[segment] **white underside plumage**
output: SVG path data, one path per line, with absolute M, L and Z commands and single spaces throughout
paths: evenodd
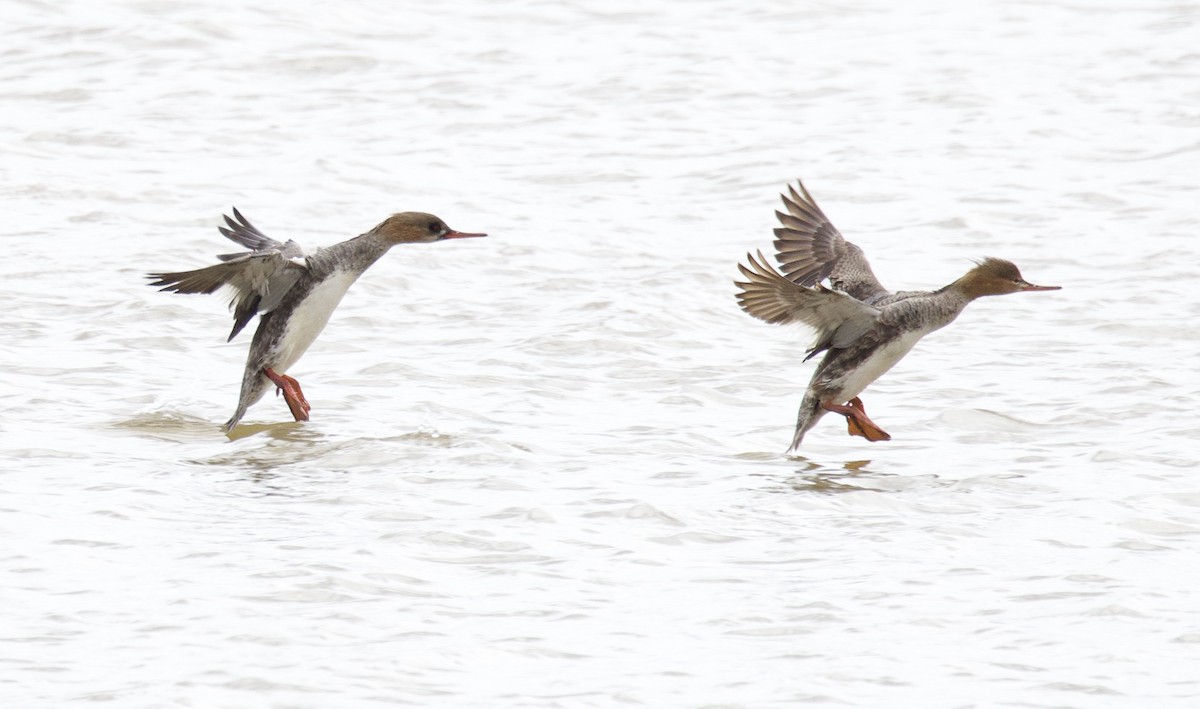
M 311 291 L 290 315 L 283 334 L 277 346 L 277 356 L 274 370 L 281 374 L 287 373 L 291 366 L 295 364 L 325 327 L 331 315 L 349 288 L 357 278 L 358 274 L 339 270 L 331 274 Z
M 906 332 L 874 352 L 858 366 L 836 377 L 820 382 L 820 389 L 815 389 L 817 382 L 811 383 L 802 403 L 795 435 L 786 455 L 796 455 L 804 436 L 824 415 L 826 411 L 819 403 L 843 404 L 859 395 L 872 383 L 898 363 L 915 345 L 922 337 L 937 328 L 929 328 Z M 829 389 L 834 389 L 836 393 L 830 394 Z
M 859 395 L 872 383 L 889 370 L 903 358 L 928 331 L 922 330 L 915 330 L 906 332 L 871 354 L 863 363 L 844 374 L 839 385 L 839 394 L 833 403 L 841 404 Z

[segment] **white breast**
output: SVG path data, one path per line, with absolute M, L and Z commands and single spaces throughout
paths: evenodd
M 275 370 L 280 373 L 285 373 L 304 353 L 324 328 L 333 312 L 349 288 L 357 278 L 356 274 L 343 271 L 336 271 L 315 287 L 291 314 L 279 344 L 278 358 Z
M 857 396 L 869 385 L 889 370 L 912 349 L 919 340 L 927 333 L 923 331 L 909 331 L 878 350 L 859 366 L 845 376 L 840 386 L 841 392 L 837 402 L 846 401 Z

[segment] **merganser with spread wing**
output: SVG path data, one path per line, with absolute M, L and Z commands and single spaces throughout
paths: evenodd
M 849 433 L 872 441 L 891 440 L 889 435 L 868 418 L 858 394 L 901 360 L 922 337 L 951 323 L 968 304 L 979 297 L 1029 291 L 1060 290 L 1058 286 L 1036 286 L 1024 280 L 1014 263 L 987 257 L 956 281 L 935 291 L 888 291 L 878 281 L 861 249 L 843 238 L 799 181 L 799 192 L 790 186 L 782 199 L 788 213 L 775 212 L 782 226 L 775 229 L 777 257 L 783 275 L 770 266 L 760 250 L 757 257 L 748 253 L 748 265 L 738 265 L 746 281 L 736 281 L 738 303 L 750 315 L 773 324 L 800 322 L 816 330 L 816 340 L 804 360 L 824 352 L 802 401 L 789 454 L 796 452 L 804 436 L 827 411 L 846 416 Z M 819 284 L 827 279 L 829 287 Z
M 396 213 L 364 234 L 309 254 L 293 241 L 279 242 L 263 234 L 235 209 L 219 232 L 250 251 L 219 256 L 223 263 L 192 271 L 151 273 L 152 286 L 178 293 L 211 293 L 228 285 L 234 292 L 230 306 L 234 313 L 234 325 L 228 339 L 232 340 L 257 313 L 261 319 L 252 341 L 235 412 L 222 428 L 229 433 L 247 412 L 274 385 L 283 394 L 295 421 L 309 420 L 310 407 L 297 381 L 286 374 L 317 337 L 349 288 L 369 267 L 397 244 L 433 242 L 449 239 L 487 236 L 481 233 L 465 233 L 452 230 L 437 216 L 416 212 Z

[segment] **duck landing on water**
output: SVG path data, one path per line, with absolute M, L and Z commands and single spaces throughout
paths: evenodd
M 987 257 L 953 283 L 934 291 L 888 291 L 877 281 L 861 248 L 845 240 L 821 210 L 800 181 L 797 190 L 789 186 L 782 198 L 788 213 L 775 212 L 782 226 L 774 230 L 776 255 L 783 274 L 771 267 L 762 253 L 748 255 L 748 265 L 738 264 L 745 281 L 736 281 L 738 303 L 750 315 L 773 324 L 800 322 L 816 330 L 816 339 L 804 361 L 825 352 L 810 381 L 800 407 L 795 433 L 787 454 L 795 453 L 809 429 L 828 411 L 846 416 L 849 433 L 877 442 L 892 438 L 869 418 L 858 395 L 905 356 L 922 337 L 951 323 L 968 304 L 979 297 L 1030 291 L 1060 290 L 1059 286 L 1038 286 L 1025 281 L 1013 262 Z
M 222 429 L 229 433 L 251 407 L 273 386 L 283 394 L 295 421 L 308 421 L 311 408 L 297 380 L 286 374 L 318 336 L 349 287 L 382 256 L 398 244 L 435 242 L 450 239 L 487 236 L 481 233 L 465 233 L 452 230 L 437 216 L 416 212 L 396 213 L 364 234 L 309 254 L 293 241 L 280 242 L 266 236 L 235 209 L 232 217 L 224 217 L 228 227 L 218 227 L 222 234 L 250 251 L 219 256 L 223 263 L 192 271 L 151 273 L 151 286 L 178 293 L 211 293 L 225 286 L 233 288 L 234 325 L 228 339 L 232 340 L 257 313 L 261 320 L 251 343 L 237 408 Z

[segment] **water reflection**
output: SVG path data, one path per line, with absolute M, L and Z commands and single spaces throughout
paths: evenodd
M 112 424 L 113 428 L 134 433 L 142 437 L 173 442 L 190 442 L 212 438 L 215 439 L 219 432 L 219 427 L 212 422 L 193 415 L 169 411 L 158 411 L 139 414 Z
M 867 491 L 883 492 L 894 490 L 894 485 L 881 485 L 882 478 L 895 479 L 895 475 L 871 469 L 872 459 L 863 459 L 835 462 L 818 460 L 799 455 L 783 457 L 756 453 L 745 453 L 734 457 L 743 460 L 771 461 L 774 465 L 790 467 L 791 473 L 764 473 L 760 475 L 776 483 L 767 487 L 766 491 L 779 493 L 812 492 L 827 494 Z
M 294 421 L 265 424 L 243 424 L 236 427 L 225 435 L 233 442 L 259 434 L 265 434 L 272 439 L 286 441 L 311 441 L 318 440 L 324 436 L 318 431 L 304 426 L 303 422 Z
M 803 467 L 797 470 L 788 483 L 791 490 L 802 492 L 813 492 L 827 494 L 868 491 L 883 492 L 886 488 L 874 487 L 868 484 L 879 474 L 866 467 L 871 464 L 872 460 L 859 460 L 845 461 L 838 467 L 833 465 L 820 463 L 800 456 L 791 456 L 792 462 L 803 462 Z

